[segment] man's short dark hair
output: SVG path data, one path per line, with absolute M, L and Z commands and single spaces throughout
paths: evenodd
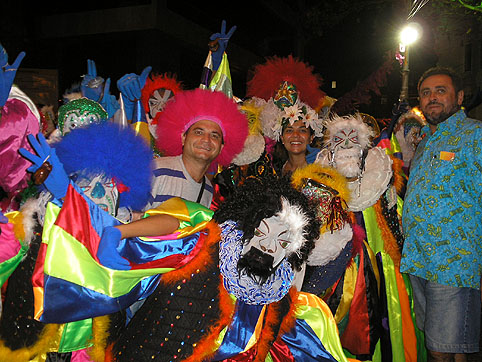
M 462 79 L 452 68 L 446 67 L 436 66 L 438 67 L 432 67 L 425 71 L 419 79 L 417 86 L 417 91 L 420 92 L 420 87 L 423 81 L 429 77 L 435 75 L 446 75 L 450 77 L 455 90 L 456 94 L 463 89 L 463 83 Z

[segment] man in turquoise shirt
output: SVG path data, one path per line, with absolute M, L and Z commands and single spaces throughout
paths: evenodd
M 481 304 L 480 286 L 482 266 L 482 156 L 482 122 L 468 118 L 461 107 L 464 96 L 460 78 L 450 69 L 437 67 L 430 69 L 423 74 L 418 83 L 420 107 L 428 123 L 422 131 L 425 137 L 419 145 L 412 163 L 403 212 L 403 228 L 405 239 L 400 270 L 410 274 L 414 291 L 416 316 L 419 328 L 424 330 L 429 361 L 466 361 L 466 354 L 477 352 L 479 347 Z

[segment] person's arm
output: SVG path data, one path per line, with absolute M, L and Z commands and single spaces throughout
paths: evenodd
M 145 237 L 167 235 L 172 233 L 179 228 L 180 224 L 178 219 L 173 216 L 165 214 L 158 215 L 153 215 L 146 218 L 129 223 L 115 226 L 121 233 L 121 239 L 133 237 Z

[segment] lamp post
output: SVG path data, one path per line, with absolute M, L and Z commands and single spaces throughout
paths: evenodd
M 409 52 L 410 44 L 413 44 L 419 37 L 419 28 L 418 24 L 411 23 L 402 29 L 400 36 L 400 47 L 404 52 L 404 57 L 402 69 L 402 83 L 400 97 L 399 102 L 408 101 L 409 96 L 408 91 L 409 69 Z

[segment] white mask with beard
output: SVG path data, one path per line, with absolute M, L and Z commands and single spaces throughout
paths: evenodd
M 358 140 L 358 132 L 354 129 L 343 129 L 336 133 L 331 139 L 330 163 L 332 167 L 336 168 L 341 174 L 348 178 L 357 177 L 361 171 L 361 161 L 363 153 L 363 149 Z

